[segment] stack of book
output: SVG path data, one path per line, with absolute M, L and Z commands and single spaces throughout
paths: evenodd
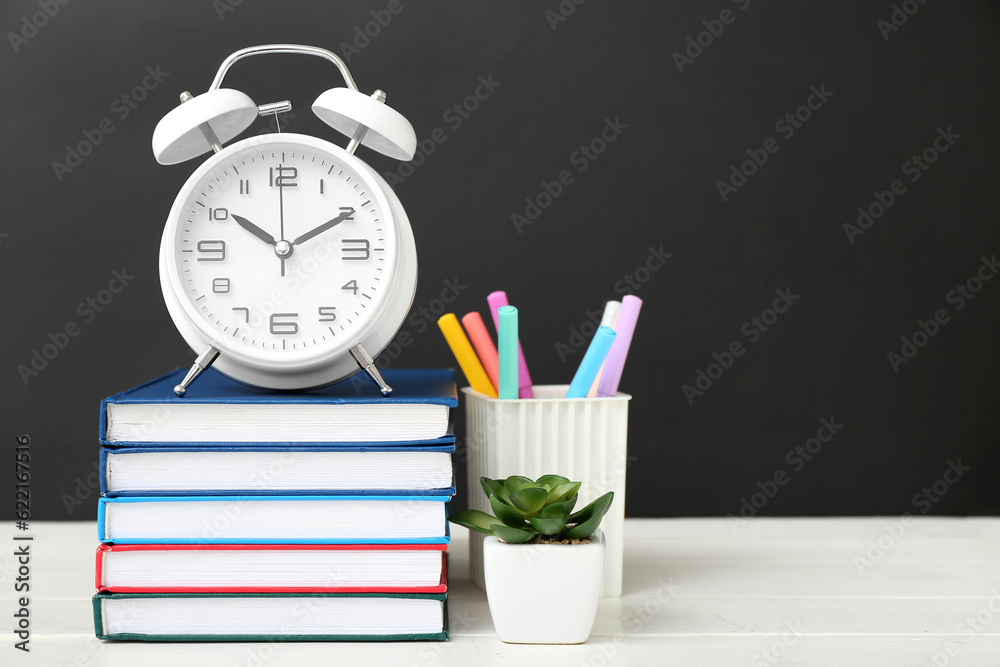
M 385 399 L 374 384 L 358 377 L 321 390 L 298 393 L 270 393 L 243 386 L 214 371 L 206 372 L 181 400 L 171 391 L 185 373 L 180 370 L 103 400 L 101 407 L 101 489 L 94 614 L 98 638 L 159 641 L 254 640 L 447 640 L 445 552 L 449 541 L 445 506 L 454 493 L 450 409 L 457 406 L 456 384 L 451 370 L 386 370 L 382 376 L 396 391 Z

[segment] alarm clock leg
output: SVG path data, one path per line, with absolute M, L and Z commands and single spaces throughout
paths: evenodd
M 182 397 L 186 394 L 187 388 L 204 370 L 211 366 L 219 354 L 219 350 L 210 345 L 200 354 L 199 354 L 191 368 L 186 375 L 182 383 L 174 387 L 174 392 L 178 397 Z
M 350 349 L 351 354 L 357 362 L 360 367 L 377 383 L 383 396 L 390 396 L 394 389 L 385 382 L 377 368 L 374 361 L 363 345 L 360 343 Z

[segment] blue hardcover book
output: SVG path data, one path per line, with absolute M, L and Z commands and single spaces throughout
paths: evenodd
M 426 441 L 440 439 L 442 444 L 453 441 L 449 433 L 449 411 L 458 405 L 453 371 L 449 369 L 387 369 L 382 375 L 395 391 L 385 398 L 366 376 L 355 376 L 332 386 L 306 392 L 277 392 L 248 387 L 210 369 L 193 384 L 183 399 L 173 394 L 173 387 L 181 381 L 186 371 L 177 369 L 155 380 L 104 399 L 101 404 L 100 441 L 109 446 L 180 443 L 374 443 Z
M 372 446 L 368 444 L 347 444 L 335 446 L 261 443 L 249 445 L 206 445 L 188 444 L 172 446 L 103 447 L 100 454 L 101 493 L 107 496 L 236 495 L 425 495 L 448 496 L 455 494 L 452 458 L 455 444 L 429 444 L 425 442 L 397 443 L 393 446 Z
M 451 541 L 445 514 L 450 496 L 408 495 L 274 496 L 247 495 L 215 496 L 101 497 L 98 508 L 98 531 L 101 542 L 165 544 L 419 544 L 446 543 Z

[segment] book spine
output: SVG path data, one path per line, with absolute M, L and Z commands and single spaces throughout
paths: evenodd
M 92 601 L 95 628 L 95 632 L 98 639 L 109 639 L 104 630 L 105 626 L 103 616 L 103 600 L 97 595 L 95 595 Z
M 108 450 L 102 447 L 99 454 L 99 477 L 100 489 L 101 495 L 108 495 L 108 481 L 107 466 Z
M 98 502 L 98 515 L 97 520 L 98 538 L 101 542 L 105 542 L 107 539 L 107 535 L 105 527 L 106 521 L 106 506 L 107 498 L 100 498 Z
M 98 546 L 96 554 L 95 582 L 97 590 L 105 590 L 104 583 L 104 557 L 107 552 L 111 550 L 111 545 L 103 543 Z
M 99 442 L 103 445 L 112 444 L 107 441 L 108 430 L 107 415 L 107 410 L 109 403 L 109 398 L 106 398 L 101 401 L 100 407 L 99 424 Z

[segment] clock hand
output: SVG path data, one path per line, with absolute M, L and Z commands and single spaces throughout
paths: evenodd
M 279 193 L 280 234 L 283 245 L 280 251 L 275 245 L 275 248 L 280 260 L 280 273 L 281 277 L 285 277 L 285 260 L 287 256 L 291 251 L 291 246 L 285 247 L 284 234 L 283 201 L 283 195 L 284 183 L 281 177 L 284 173 L 284 169 L 283 165 L 279 165 L 278 171 L 279 175 L 278 189 Z M 281 157 L 284 158 L 284 153 Z
M 232 214 L 232 218 L 236 221 L 238 225 L 258 238 L 272 246 L 275 246 L 277 242 L 272 235 L 269 234 L 256 225 L 245 218 L 234 214 Z
M 309 231 L 295 239 L 292 243 L 294 247 L 332 228 L 341 222 L 348 219 L 354 215 L 355 211 L 352 207 L 351 209 Z

